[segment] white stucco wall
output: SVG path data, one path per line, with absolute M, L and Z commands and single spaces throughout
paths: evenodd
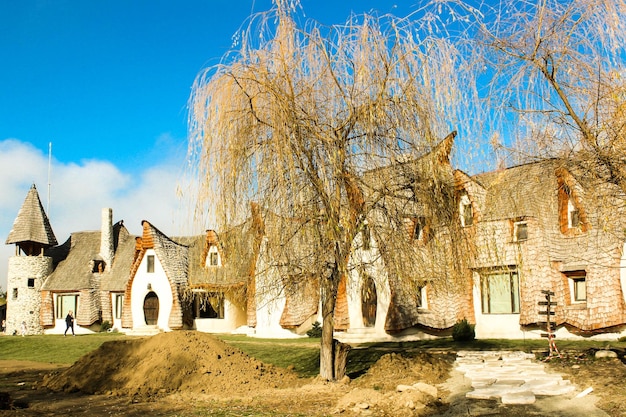
M 350 259 L 350 265 L 361 265 L 363 268 L 350 268 L 347 284 L 347 291 L 348 309 L 350 325 L 350 331 L 359 331 L 356 329 L 367 329 L 368 334 L 371 334 L 374 339 L 385 338 L 389 337 L 385 330 L 385 324 L 390 302 L 390 290 L 386 271 L 378 250 L 375 239 L 370 239 L 370 249 L 365 250 L 359 249 L 363 246 L 360 241 L 361 235 L 360 233 L 355 240 L 352 253 Z M 377 301 L 375 327 L 365 328 L 363 323 L 361 291 L 365 276 L 371 277 L 375 282 Z
M 483 314 L 482 311 L 479 274 L 474 273 L 473 297 L 476 324 L 475 331 L 477 339 L 547 339 L 541 336 L 546 333 L 545 329 L 537 328 L 533 329 L 522 327 L 519 323 L 519 314 Z M 617 329 L 613 332 L 605 332 L 591 336 L 583 336 L 570 332 L 565 326 L 559 326 L 555 331 L 557 346 L 559 340 L 615 340 L 620 337 L 626 336 L 626 325 L 621 329 Z
M 256 313 L 257 321 L 254 333 L 249 335 L 262 338 L 296 338 L 301 336 L 287 329 L 282 328 L 280 321 L 281 316 L 286 304 L 286 298 L 282 286 L 278 285 L 281 281 L 278 277 L 272 278 L 272 274 L 267 273 L 257 275 L 256 288 L 255 296 L 257 309 Z
M 173 304 L 172 290 L 161 263 L 153 248 L 146 251 L 146 252 L 139 266 L 132 284 L 131 291 L 132 296 L 131 309 L 134 329 L 146 326 L 143 308 L 146 295 L 152 291 L 156 293 L 159 301 L 159 309 L 157 323 L 158 328 L 164 331 L 170 331 L 168 323 L 170 314 Z M 154 272 L 150 273 L 147 272 L 147 260 L 149 255 L 154 255 L 155 260 L 154 265 Z M 149 284 L 152 289 L 147 289 Z

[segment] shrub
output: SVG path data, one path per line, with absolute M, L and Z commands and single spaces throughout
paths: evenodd
M 454 341 L 471 341 L 475 339 L 475 325 L 469 323 L 466 318 L 457 322 L 453 327 L 452 332 L 452 336 Z
M 319 322 L 317 321 L 312 324 L 312 328 L 310 330 L 306 332 L 307 336 L 311 337 L 312 338 L 317 338 L 321 337 L 322 333 L 322 328 Z
M 100 332 L 106 332 L 111 328 L 111 324 L 109 321 L 105 321 L 101 323 Z

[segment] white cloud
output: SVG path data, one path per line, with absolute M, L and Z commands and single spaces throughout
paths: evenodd
M 52 159 L 49 213 L 52 227 L 59 244 L 69 238 L 71 232 L 100 229 L 102 207 L 112 207 L 114 221 L 122 220 L 132 234 L 141 234 L 141 220 L 147 220 L 169 236 L 177 236 L 203 232 L 202 228 L 193 227 L 189 205 L 176 195 L 182 178 L 182 167 L 185 152 L 172 152 L 169 160 L 159 157 L 159 165 L 151 167 L 136 175 L 122 172 L 110 161 L 90 160 L 65 164 Z M 44 208 L 48 207 L 48 158 L 47 154 L 27 143 L 12 139 L 0 141 L 0 236 L 5 243 L 14 221 L 31 185 L 36 184 Z M 2 244 L 0 248 L 0 287 L 7 289 L 6 274 L 8 259 L 15 251 L 14 246 Z

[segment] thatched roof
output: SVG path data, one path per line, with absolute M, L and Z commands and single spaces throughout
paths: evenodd
M 78 232 L 72 233 L 69 239 L 60 247 L 49 253 L 58 264 L 55 269 L 42 286 L 42 290 L 61 291 L 72 291 L 92 288 L 93 270 L 93 261 L 99 253 L 100 245 L 100 231 L 89 231 L 87 232 Z M 62 260 L 57 258 L 62 256 Z
M 486 192 L 481 212 L 483 221 L 488 221 L 526 217 L 540 217 L 547 212 L 550 199 L 546 199 L 546 196 L 555 195 L 558 188 L 555 173 L 560 164 L 554 160 L 548 160 L 540 162 L 532 163 L 476 175 L 471 178 L 482 186 Z
M 128 280 L 131 267 L 134 259 L 135 247 L 135 236 L 129 234 L 128 230 L 119 222 L 113 227 L 114 239 L 114 256 L 110 271 L 103 276 L 101 282 L 101 290 L 110 291 L 124 291 L 126 285 Z
M 42 245 L 48 247 L 57 245 L 57 241 L 47 216 L 42 205 L 35 185 L 33 184 L 30 189 L 22 206 L 16 218 L 5 244 L 10 244 L 24 242 L 34 242 Z
M 219 235 L 213 231 L 209 230 L 206 235 L 197 236 L 189 239 L 188 243 L 189 249 L 189 284 L 193 287 L 210 289 L 245 285 L 254 274 L 258 251 L 258 241 L 252 229 L 252 221 L 248 220 L 243 224 L 233 228 Z M 222 263 L 221 267 L 205 266 L 209 250 L 213 246 L 217 247 Z
M 94 272 L 94 260 L 101 259 L 100 252 L 100 231 L 89 231 L 72 233 L 69 239 L 62 245 L 51 248 L 45 253 L 52 258 L 56 267 L 53 272 L 43 284 L 42 289 L 52 291 L 74 291 L 94 288 L 96 278 L 100 278 L 102 289 L 122 291 L 128 278 L 134 253 L 134 240 L 120 221 L 114 227 L 114 257 L 111 270 L 103 273 Z

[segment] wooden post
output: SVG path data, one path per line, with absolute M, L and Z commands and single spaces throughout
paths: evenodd
M 540 335 L 543 337 L 547 337 L 549 342 L 549 353 L 548 360 L 555 356 L 562 357 L 556 345 L 555 340 L 554 328 L 556 327 L 556 323 L 551 321 L 551 316 L 555 315 L 555 311 L 552 311 L 552 307 L 557 305 L 556 302 L 551 300 L 551 297 L 555 295 L 555 293 L 551 291 L 547 290 L 540 291 L 545 295 L 546 301 L 540 301 L 538 306 L 545 306 L 547 310 L 543 311 L 539 311 L 539 314 L 545 314 L 547 318 L 546 321 L 546 333 Z

